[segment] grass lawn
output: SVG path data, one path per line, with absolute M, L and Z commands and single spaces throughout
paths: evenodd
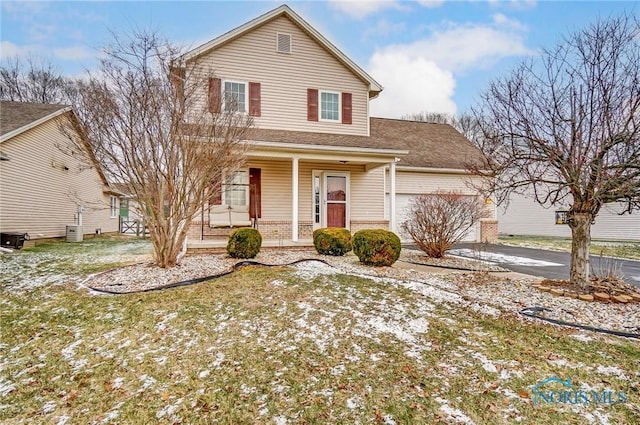
M 536 248 L 555 250 L 569 252 L 571 251 L 571 239 L 558 237 L 530 236 L 514 236 L 500 235 L 498 243 L 509 245 Z M 592 240 L 590 248 L 590 254 L 595 257 L 599 256 L 623 258 L 640 260 L 640 242 L 626 241 L 606 241 Z
M 495 424 L 585 423 L 640 424 L 640 346 L 636 341 L 593 335 L 590 339 L 574 331 L 525 322 L 514 317 L 484 315 L 462 307 L 447 282 L 434 280 L 432 285 L 344 275 L 318 263 L 304 263 L 299 267 L 268 268 L 248 267 L 220 280 L 165 291 L 115 296 L 96 296 L 72 284 L 11 285 L 6 277 L 0 289 L 0 423 L 92 424 L 97 423 L 351 424 L 385 423 L 408 424 L 439 423 Z M 548 377 L 571 378 L 573 386 L 586 392 L 622 391 L 628 401 L 615 404 L 533 404 L 533 386 Z M 140 253 L 141 245 L 115 245 L 125 252 Z M 14 259 L 0 256 L 5 272 L 8 264 L 22 264 Z M 77 264 L 78 275 L 89 272 Z M 37 255 L 27 251 L 14 256 Z

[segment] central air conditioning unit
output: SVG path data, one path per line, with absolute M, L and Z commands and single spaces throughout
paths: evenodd
M 82 242 L 83 240 L 83 227 L 78 225 L 67 225 L 66 228 L 66 242 Z

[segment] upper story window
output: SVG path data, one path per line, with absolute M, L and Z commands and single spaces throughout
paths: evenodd
M 224 111 L 230 111 L 244 113 L 247 111 L 246 106 L 247 95 L 246 83 L 242 82 L 226 81 L 224 83 Z
M 320 119 L 328 121 L 340 121 L 340 93 L 336 92 L 320 91 Z

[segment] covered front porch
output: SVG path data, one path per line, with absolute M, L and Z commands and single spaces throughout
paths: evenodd
M 395 166 L 400 156 L 406 155 L 407 151 L 337 146 L 323 146 L 273 142 L 251 142 L 252 146 L 248 154 L 245 166 L 232 176 L 227 176 L 219 199 L 215 199 L 204 205 L 199 220 L 195 220 L 189 230 L 188 245 L 189 250 L 214 250 L 220 247 L 225 247 L 229 234 L 238 227 L 250 226 L 259 230 L 263 237 L 264 248 L 295 247 L 311 247 L 313 230 L 323 227 L 345 227 L 353 232 L 367 228 L 381 228 L 394 230 L 395 202 L 389 204 L 389 214 L 385 216 L 385 179 L 389 179 L 387 186 L 395 191 Z

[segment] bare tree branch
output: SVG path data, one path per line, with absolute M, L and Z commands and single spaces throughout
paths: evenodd
M 219 191 L 221 176 L 242 166 L 246 147 L 242 142 L 253 121 L 250 116 L 229 111 L 213 114 L 200 107 L 202 92 L 212 74 L 210 70 L 203 71 L 195 62 L 181 68 L 173 65 L 180 51 L 155 33 L 137 32 L 127 37 L 114 36 L 113 44 L 106 48 L 98 71 L 87 80 L 76 82 L 76 110 L 84 132 L 109 181 L 124 184 L 146 214 L 157 263 L 161 267 L 171 267 L 177 263 L 179 254 L 184 244 L 189 225 L 205 203 Z M 67 131 L 72 137 L 75 131 Z
M 495 178 L 487 189 L 492 192 L 499 203 L 506 202 L 512 193 L 532 193 L 536 202 L 546 206 L 569 203 L 574 242 L 571 275 L 572 282 L 586 285 L 588 277 L 588 249 L 590 226 L 605 203 L 627 202 L 629 213 L 640 204 L 640 25 L 635 16 L 621 16 L 597 22 L 571 35 L 554 49 L 543 51 L 541 56 L 524 61 L 509 75 L 496 79 L 482 95 L 481 105 L 473 111 L 482 131 L 482 137 L 476 140 Z

